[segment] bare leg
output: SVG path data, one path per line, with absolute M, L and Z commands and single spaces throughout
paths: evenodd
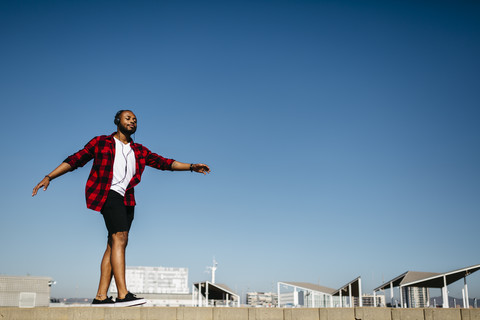
M 111 252 L 110 258 L 111 266 L 115 280 L 116 285 L 118 293 L 118 298 L 123 299 L 128 292 L 126 287 L 125 272 L 125 253 L 126 247 L 128 243 L 128 231 L 118 232 L 112 235 Z
M 107 247 L 103 256 L 101 264 L 101 273 L 99 285 L 96 298 L 98 300 L 103 300 L 107 298 L 107 292 L 111 282 L 113 274 L 112 270 L 111 259 L 111 251 L 112 253 L 111 245 L 113 239 L 109 238 L 107 243 Z

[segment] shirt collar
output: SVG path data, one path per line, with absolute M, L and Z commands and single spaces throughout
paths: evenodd
M 116 131 L 114 132 L 110 135 L 108 136 L 110 140 L 114 143 L 115 142 L 114 137 L 114 136 L 117 132 Z M 131 146 L 135 144 L 134 140 L 131 138 L 130 143 Z

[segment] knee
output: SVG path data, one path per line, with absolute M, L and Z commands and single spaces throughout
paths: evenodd
M 111 239 L 112 241 L 112 245 L 114 246 L 119 245 L 117 246 L 122 246 L 126 247 L 126 246 L 128 243 L 128 232 L 126 231 L 122 232 L 118 232 L 112 235 Z

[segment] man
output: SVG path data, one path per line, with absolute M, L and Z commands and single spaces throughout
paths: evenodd
M 108 232 L 107 246 L 101 264 L 101 273 L 97 295 L 91 304 L 95 306 L 132 306 L 146 303 L 145 299 L 137 297 L 127 290 L 125 278 L 125 251 L 128 241 L 128 235 L 134 216 L 135 199 L 134 194 L 134 187 L 140 182 L 142 173 L 146 165 L 162 170 L 183 171 L 193 171 L 205 174 L 210 172 L 210 168 L 204 164 L 189 164 L 165 158 L 152 152 L 140 144 L 134 142 L 130 137 L 137 130 L 137 120 L 135 114 L 129 110 L 119 110 L 115 116 L 114 122 L 117 127 L 117 131 L 108 136 L 97 136 L 87 143 L 85 147 L 67 158 L 55 169 L 41 180 L 33 189 L 32 196 L 36 195 L 39 189 L 47 190 L 50 181 L 68 172 L 83 166 L 92 159 L 95 159 L 86 185 L 86 199 L 87 207 L 96 211 L 100 211 L 103 216 Z M 107 293 L 113 275 L 119 293 L 115 301 L 111 297 L 107 297 Z

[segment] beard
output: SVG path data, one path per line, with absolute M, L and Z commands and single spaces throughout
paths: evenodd
M 122 124 L 120 123 L 118 126 L 119 129 L 124 135 L 129 136 L 135 133 L 136 131 L 136 127 L 134 127 L 131 129 L 130 129 Z

